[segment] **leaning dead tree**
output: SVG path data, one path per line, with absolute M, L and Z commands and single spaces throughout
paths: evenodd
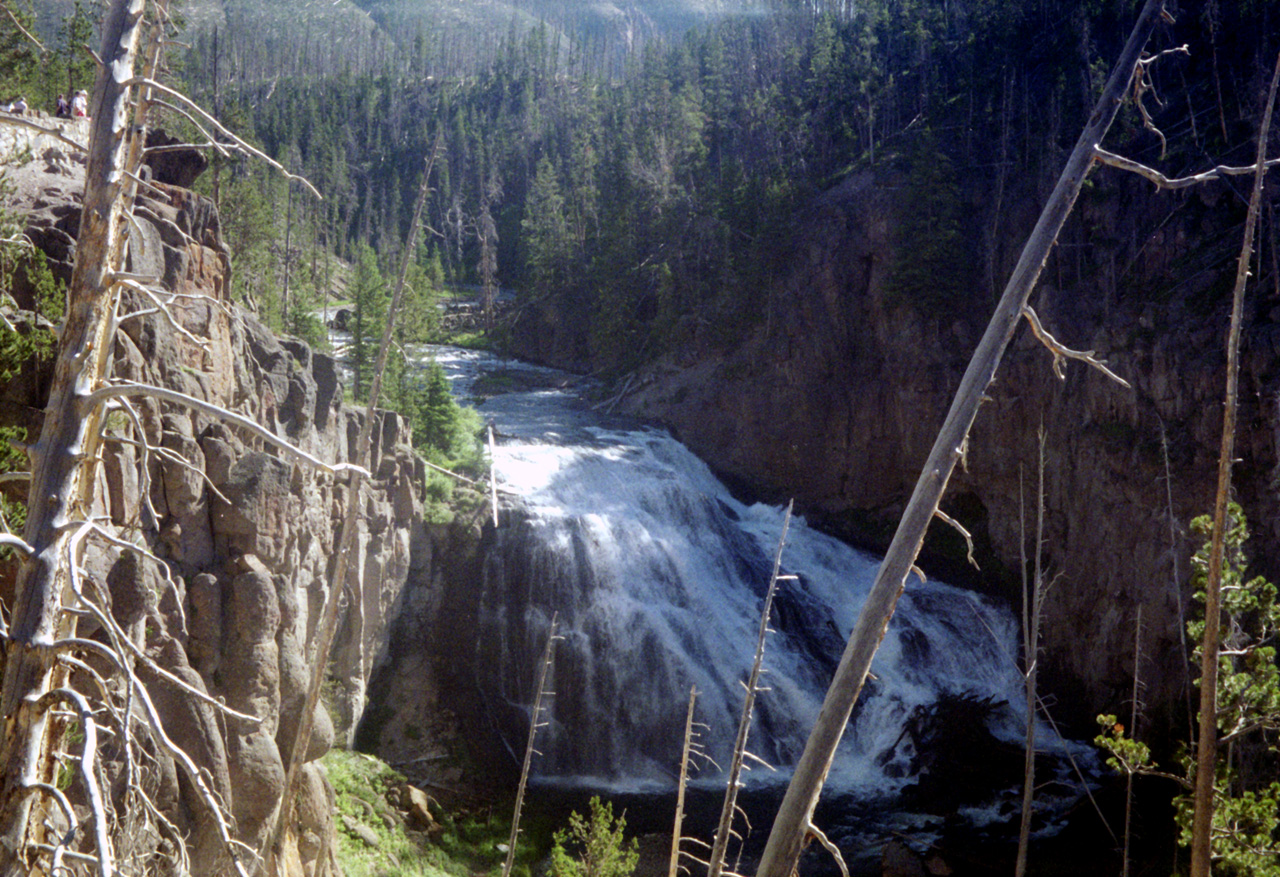
M 1280 61 L 1278 57 L 1270 86 L 1258 139 L 1253 184 L 1235 280 L 1227 345 L 1227 371 L 1224 395 L 1224 412 L 1213 517 L 1213 527 L 1207 573 L 1205 609 L 1205 629 L 1203 634 L 1199 717 L 1197 737 L 1193 820 L 1191 846 L 1191 877 L 1208 877 L 1211 870 L 1218 736 L 1218 673 L 1221 626 L 1221 593 L 1227 509 L 1230 498 L 1236 422 L 1240 342 L 1244 296 L 1252 259 L 1254 237 L 1259 219 L 1264 179 L 1268 165 L 1266 153 L 1280 73 Z
M 975 351 L 854 628 L 777 815 L 757 872 L 758 877 L 791 877 L 837 747 L 880 644 L 954 468 L 964 454 L 970 430 L 979 407 L 1021 319 L 1032 320 L 1028 299 L 1090 170 L 1098 160 L 1097 148 L 1115 117 L 1135 76 L 1140 76 L 1144 47 L 1162 16 L 1168 19 L 1162 0 L 1147 0 L 1111 75 L 1021 255 L 984 334 Z M 1056 363 L 1060 357 L 1092 360 L 1088 355 L 1067 350 L 1033 322 L 1038 337 L 1052 350 Z
M 65 749 L 70 725 L 65 707 L 75 710 L 85 731 L 77 768 L 87 798 L 93 803 L 94 858 L 101 873 L 114 873 L 115 857 L 109 832 L 112 820 L 97 782 L 100 773 L 94 762 L 98 721 L 84 696 L 68 685 L 71 669 L 66 660 L 74 651 L 77 615 L 67 610 L 82 602 L 77 572 L 93 525 L 89 522 L 103 414 L 102 405 L 86 406 L 83 400 L 109 375 L 115 275 L 123 270 L 127 219 L 136 190 L 126 173 L 138 165 L 140 143 L 129 134 L 133 119 L 129 81 L 142 38 L 142 2 L 115 2 L 104 28 L 104 64 L 94 91 L 92 139 L 88 162 L 78 258 L 72 278 L 67 317 L 61 335 L 54 381 L 41 435 L 29 452 L 32 476 L 15 601 L 4 637 L 4 674 L 0 695 L 4 732 L 0 744 L 3 784 L 0 788 L 0 874 L 52 873 L 69 855 L 77 823 L 72 808 L 57 787 L 57 752 Z
M 158 665 L 144 649 L 140 632 L 115 618 L 103 584 L 84 570 L 87 552 L 130 552 L 156 566 L 165 587 L 175 587 L 167 569 L 141 541 L 126 540 L 95 514 L 104 443 L 121 438 L 104 434 L 106 414 L 117 413 L 134 426 L 144 513 L 157 520 L 148 498 L 147 468 L 164 449 L 149 446 L 132 399 L 143 395 L 197 410 L 243 429 L 308 464 L 336 474 L 355 467 L 326 465 L 230 410 L 167 389 L 111 379 L 115 336 L 122 320 L 153 312 L 198 344 L 167 309 L 173 299 L 151 278 L 127 271 L 128 248 L 143 240 L 133 213 L 139 189 L 147 186 L 140 173 L 149 110 L 168 103 L 156 97 L 161 92 L 195 110 L 189 100 L 156 82 L 168 25 L 168 0 L 113 0 L 104 21 L 101 64 L 94 90 L 82 216 L 66 316 L 59 333 L 54 375 L 39 437 L 27 450 L 30 466 L 27 520 L 21 537 L 6 533 L 2 541 L 21 556 L 9 617 L 0 616 L 3 667 L 0 692 L 0 875 L 117 874 L 126 863 L 131 873 L 154 868 L 154 848 L 165 847 L 163 867 L 181 873 L 190 870 L 184 835 L 150 794 L 146 777 L 161 759 L 171 762 L 204 809 L 195 817 L 221 839 L 221 873 L 246 874 L 255 853 L 236 840 L 232 821 L 205 773 L 167 733 L 142 673 L 228 720 L 256 724 L 258 718 L 231 710 L 195 683 Z M 130 311 L 127 292 L 151 306 Z
M 430 181 L 435 162 L 441 150 L 442 138 L 438 133 L 432 150 L 427 155 L 411 223 L 402 252 L 395 289 L 386 316 L 369 395 L 369 407 L 357 437 L 354 452 L 356 470 L 347 484 L 345 510 L 329 590 L 310 652 L 311 674 L 301 714 L 296 728 L 280 804 L 273 816 L 263 861 L 265 875 L 275 875 L 280 871 L 284 839 L 289 828 L 299 786 L 304 757 L 314 724 L 314 717 L 328 668 L 328 658 L 337 629 L 340 608 L 360 518 L 360 492 L 369 464 L 376 407 L 379 402 L 400 308 L 403 300 L 410 261 L 416 249 L 426 203 L 432 189 Z M 362 618 L 362 596 L 357 588 L 350 601 Z M 361 622 L 360 643 L 360 674 L 364 675 L 363 626 Z

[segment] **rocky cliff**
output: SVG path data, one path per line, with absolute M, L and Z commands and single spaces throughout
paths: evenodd
M 108 592 L 112 611 L 156 662 L 236 710 L 260 717 L 258 725 L 231 721 L 153 677 L 146 679 L 170 736 L 190 754 L 233 814 L 240 839 L 259 848 L 267 819 L 277 805 L 314 655 L 307 653 L 321 608 L 331 591 L 330 565 L 344 508 L 342 485 L 210 416 L 149 398 L 110 416 L 97 512 L 121 539 L 139 550 L 94 549 L 87 560 L 88 575 Z M 187 190 L 157 183 L 139 203 L 130 271 L 162 279 L 172 322 L 159 315 L 147 300 L 125 300 L 122 312 L 142 312 L 122 322 L 114 352 L 116 377 L 175 389 L 248 417 L 323 461 L 347 461 L 365 411 L 344 407 L 337 363 L 294 340 L 279 339 L 228 299 L 230 263 L 212 204 Z M 290 873 L 309 875 L 329 866 L 333 834 L 331 791 L 315 759 L 350 734 L 363 704 L 366 683 L 411 564 L 430 557 L 421 511 L 422 463 L 411 453 L 409 427 L 396 415 L 379 412 L 371 464 L 373 478 L 361 494 L 362 521 L 327 692 L 308 746 L 300 816 L 289 857 Z M 47 254 L 55 275 L 67 279 L 75 257 L 83 158 L 67 145 L 35 141 L 18 150 L 6 171 L 17 187 L 4 206 L 24 223 L 26 236 Z M 217 840 L 193 789 L 162 761 L 153 796 L 172 823 L 190 835 L 193 872 L 219 874 Z M 49 375 L 30 365 L 0 390 L 0 418 L 37 434 Z M 30 293 L 20 275 L 12 291 L 19 306 L 31 306 Z M 0 599 L 11 606 L 12 569 L 0 581 Z M 136 839 L 140 847 L 164 848 L 159 837 Z
M 1180 630 L 1189 601 L 1190 518 L 1210 510 L 1220 432 L 1229 295 L 1244 210 L 1230 185 L 1219 183 L 1179 194 L 1153 193 L 1150 186 L 1103 170 L 1082 198 L 1032 300 L 1050 331 L 1071 348 L 1094 350 L 1133 385 L 1129 390 L 1077 362 L 1059 380 L 1049 352 L 1021 330 L 978 416 L 963 469 L 954 476 L 944 508 L 976 534 L 982 573 L 965 568 L 962 543 L 944 526 L 936 525 L 926 541 L 926 569 L 1018 599 L 1021 509 L 1034 510 L 1039 430 L 1045 433 L 1046 561 L 1052 585 L 1045 608 L 1043 677 L 1059 697 L 1058 718 L 1089 734 L 1095 713 L 1120 709 L 1131 687 L 1138 611 L 1142 612 L 1139 671 L 1147 688 L 1148 719 L 1168 734 L 1187 680 Z M 903 190 L 899 180 L 864 174 L 846 180 L 813 202 L 784 282 L 770 292 L 762 325 L 747 342 L 731 350 L 695 345 L 647 370 L 624 405 L 633 413 L 663 421 L 716 469 L 744 488 L 779 502 L 793 495 L 805 514 L 863 545 L 884 548 L 912 488 L 994 301 L 989 290 L 926 306 L 893 293 L 892 268 L 915 243 L 901 239 Z M 1252 549 L 1266 571 L 1275 572 L 1280 536 L 1275 479 L 1277 468 L 1280 288 L 1271 263 L 1251 291 L 1244 351 L 1235 489 L 1256 531 Z M 1007 275 L 1039 207 L 1035 193 L 1025 190 L 1006 213 L 998 235 L 973 233 L 973 250 L 953 256 Z M 969 192 L 973 228 L 996 229 L 989 193 Z

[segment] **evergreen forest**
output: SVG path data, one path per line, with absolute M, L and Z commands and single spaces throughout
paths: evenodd
M 478 4 L 471 18 L 447 4 L 370 3 L 363 10 L 345 1 L 320 14 L 304 9 L 312 4 L 188 3 L 189 49 L 174 52 L 170 66 L 189 92 L 324 194 L 320 201 L 252 163 L 219 159 L 200 183 L 219 201 L 240 289 L 277 327 L 318 338 L 306 316 L 323 291 L 335 292 L 334 258 L 358 264 L 367 245 L 384 271 L 396 263 L 425 159 L 435 145 L 441 151 L 417 259 L 418 286 L 479 287 L 488 279 L 514 299 L 514 321 L 548 308 L 572 316 L 551 352 L 562 363 L 615 374 L 691 343 L 728 345 L 768 317 L 765 292 L 792 259 L 798 221 L 816 196 L 868 171 L 901 181 L 910 207 L 900 223 L 913 242 L 911 259 L 894 266 L 893 291 L 904 305 L 981 312 L 999 290 L 1000 266 L 975 264 L 969 253 L 998 231 L 1000 206 L 1042 192 L 1053 179 L 1124 37 L 1132 4 L 1110 0 L 783 2 L 713 15 L 691 4 L 686 16 L 650 20 L 644 35 L 626 46 L 600 22 L 563 11 L 550 20 L 537 5 Z M 1151 50 L 1189 49 L 1152 67 L 1146 119 L 1128 107 L 1115 137 L 1132 157 L 1175 175 L 1219 163 L 1244 163 L 1258 116 L 1258 83 L 1276 41 L 1276 10 L 1267 2 L 1190 2 Z M 0 82 L 3 94 L 25 90 L 39 103 L 84 79 L 85 54 L 72 50 L 90 28 L 91 11 L 79 0 L 49 34 L 56 64 L 41 68 L 12 25 L 3 25 L 4 50 L 16 59 Z
M 1126 2 L 870 0 L 866 2 L 776 2 L 764 13 L 707 17 L 690 30 L 655 33 L 620 57 L 608 34 L 515 11 L 498 31 L 433 30 L 384 4 L 372 4 L 372 30 L 347 29 L 345 54 L 319 62 L 316 34 L 285 27 L 200 29 L 178 64 L 190 90 L 325 193 L 323 202 L 288 191 L 265 171 L 236 163 L 212 177 L 238 260 L 255 264 L 252 294 L 268 312 L 288 312 L 288 297 L 275 300 L 290 263 L 310 268 L 312 289 L 324 288 L 325 255 L 356 261 L 360 246 L 370 245 L 384 267 L 395 263 L 425 157 L 439 139 L 441 154 L 418 265 L 454 288 L 482 286 L 485 264 L 516 303 L 516 320 L 547 309 L 572 316 L 550 354 L 561 362 L 615 374 L 690 343 L 729 344 L 768 317 L 765 292 L 791 262 L 798 222 L 816 196 L 866 172 L 899 180 L 909 194 L 903 233 L 912 240 L 911 258 L 894 267 L 893 293 L 907 306 L 981 313 L 1004 283 L 1000 266 L 974 264 L 970 254 L 998 231 L 1000 208 L 1021 198 L 1040 198 L 1059 168 L 1127 31 L 1132 4 Z M 1189 49 L 1152 67 L 1146 121 L 1130 106 L 1113 136 L 1132 157 L 1175 175 L 1219 163 L 1246 163 L 1259 113 L 1259 82 L 1276 42 L 1274 9 L 1266 2 L 1187 3 L 1151 50 Z M 292 234 L 288 259 L 279 242 Z

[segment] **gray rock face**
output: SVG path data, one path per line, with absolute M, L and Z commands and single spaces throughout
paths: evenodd
M 333 589 L 330 570 L 345 503 L 345 484 L 285 457 L 254 436 L 181 406 L 145 398 L 134 401 L 142 437 L 127 418 L 109 427 L 132 442 L 107 442 L 98 510 L 127 539 L 141 538 L 164 565 L 136 554 L 94 547 L 84 565 L 106 582 L 114 614 L 160 666 L 258 723 L 222 716 L 145 668 L 140 668 L 170 736 L 189 753 L 234 816 L 240 840 L 257 847 L 277 806 L 314 656 L 308 654 L 321 608 Z M 170 305 L 176 323 L 208 343 L 197 347 L 166 320 L 152 316 L 127 320 L 115 338 L 115 376 L 172 388 L 247 416 L 323 461 L 345 462 L 365 412 L 344 408 L 336 363 L 293 340 L 282 341 L 227 300 L 229 262 L 212 205 L 188 191 L 164 186 L 138 209 L 142 230 L 131 270 L 162 278 L 167 288 L 190 296 Z M 347 742 L 363 705 L 365 686 L 411 564 L 410 552 L 421 525 L 421 468 L 411 451 L 409 427 L 400 417 L 380 412 L 371 472 L 358 500 L 364 516 L 347 587 L 361 602 L 346 608 L 330 667 L 338 725 L 321 703 L 305 754 L 313 762 L 338 741 Z M 60 173 L 18 190 L 8 208 L 26 214 L 30 238 L 48 245 L 55 274 L 69 276 L 79 212 L 75 177 Z M 311 874 L 333 854 L 332 793 L 317 764 L 305 769 L 299 820 L 288 846 L 290 873 Z M 194 874 L 224 874 L 215 833 L 196 793 L 168 764 L 160 780 L 167 816 L 189 836 Z M 34 377 L 2 389 L 0 419 L 38 425 L 48 378 Z M 12 575 L 0 576 L 0 598 L 11 604 Z M 165 450 L 143 462 L 136 441 Z
M 1234 246 L 1206 254 L 1239 217 L 1213 201 L 1212 187 L 1192 195 L 1154 194 L 1140 183 L 1099 176 L 1067 230 L 1032 302 L 1049 330 L 1070 348 L 1091 350 L 1134 385 L 1127 390 L 1078 362 L 1068 365 L 1064 381 L 1054 375 L 1051 355 L 1026 330 L 1020 330 L 976 420 L 963 467 L 954 474 L 943 508 L 974 532 L 986 554 L 983 580 L 1016 604 L 1020 497 L 1033 509 L 1040 427 L 1046 438 L 1046 567 L 1057 581 L 1046 601 L 1041 681 L 1059 694 L 1058 721 L 1077 720 L 1076 732 L 1093 735 L 1092 716 L 1119 708 L 1132 682 L 1135 623 L 1141 605 L 1144 702 L 1155 731 L 1168 733 L 1187 677 L 1180 642 L 1189 593 L 1190 519 L 1210 510 L 1221 423 L 1227 296 L 1210 293 L 1230 286 Z M 895 188 L 863 175 L 816 201 L 787 277 L 769 296 L 767 321 L 745 344 L 729 351 L 695 343 L 644 374 L 625 405 L 631 413 L 663 420 L 717 471 L 777 502 L 793 496 L 804 513 L 865 545 L 882 550 L 897 523 L 992 306 L 990 298 L 976 293 L 948 308 L 926 309 L 894 298 L 887 283 L 896 256 L 895 217 L 902 206 Z M 1266 301 L 1250 308 L 1245 335 L 1235 485 L 1256 534 L 1251 553 L 1273 576 L 1280 554 L 1280 498 L 1274 489 L 1280 416 L 1275 389 L 1280 373 L 1277 313 Z M 944 527 L 934 527 L 925 541 L 925 569 L 964 574 L 963 551 Z M 1015 215 L 998 252 L 971 254 L 974 259 L 994 258 L 999 278 L 1006 276 L 1035 212 L 1026 208 Z

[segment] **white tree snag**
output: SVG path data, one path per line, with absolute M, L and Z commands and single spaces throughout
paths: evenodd
M 541 720 L 544 696 L 551 693 L 546 690 L 547 679 L 553 665 L 554 645 L 557 640 L 563 638 L 556 635 L 557 618 L 554 614 L 549 628 L 547 641 L 541 659 L 537 686 L 530 718 L 530 725 L 512 819 L 512 826 L 502 872 L 502 877 L 509 877 L 516 857 L 522 807 L 533 755 L 537 753 L 534 746 L 538 729 L 548 724 Z
M 314 646 L 310 656 L 311 674 L 305 699 L 290 750 L 281 802 L 272 818 L 263 855 L 264 873 L 270 877 L 282 872 L 283 862 L 281 855 L 285 835 L 292 821 L 292 812 L 304 761 L 314 724 L 314 717 L 328 666 L 328 658 L 337 628 L 338 612 L 346 581 L 360 515 L 360 490 L 367 475 L 373 425 L 398 311 L 402 301 L 409 260 L 415 250 L 425 204 L 430 191 L 430 175 L 441 144 L 439 136 L 427 158 L 410 229 L 406 239 L 396 286 L 387 314 L 368 401 L 368 408 L 352 452 L 354 463 L 345 498 L 344 516 L 329 593 L 323 608 Z M 361 670 L 363 674 L 363 648 L 361 644 Z M 361 595 L 355 594 L 352 601 L 360 601 Z
M 1163 0 L 1146 0 L 1130 37 L 1028 241 L 968 367 L 843 654 L 818 717 L 776 817 L 757 872 L 758 877 L 790 877 L 795 871 L 804 837 L 847 722 L 922 543 L 926 531 L 962 451 L 981 401 L 1020 320 L 1037 278 L 1095 160 L 1095 149 L 1114 120 L 1146 43 L 1163 11 Z
M 1237 404 L 1240 340 L 1244 294 L 1248 278 L 1267 165 L 1265 158 L 1277 88 L 1280 83 L 1280 60 L 1278 56 L 1270 87 L 1261 127 L 1258 134 L 1254 180 L 1237 268 L 1227 343 L 1227 368 L 1223 427 L 1218 468 L 1205 604 L 1205 626 L 1203 636 L 1194 797 L 1195 806 L 1192 829 L 1190 877 L 1209 877 L 1212 859 L 1211 836 L 1213 817 L 1218 741 L 1217 684 L 1221 620 L 1220 596 L 1227 506 L 1230 498 Z
M 750 727 L 752 720 L 756 695 L 760 690 L 760 681 L 763 670 L 763 659 L 772 604 L 780 578 L 781 560 L 790 523 L 794 500 L 787 507 L 762 610 L 754 659 L 745 688 L 744 702 L 733 750 L 720 818 L 709 858 L 708 877 L 720 877 L 724 867 L 729 839 L 733 834 L 732 823 L 737 807 L 736 802 Z M 791 580 L 795 576 L 785 576 Z
M 29 793 L 36 784 L 54 785 L 57 767 L 53 755 L 59 723 L 51 723 L 44 694 L 61 687 L 67 671 L 59 666 L 50 645 L 74 629 L 74 617 L 62 612 L 70 568 L 80 560 L 70 547 L 71 521 L 86 518 L 92 502 L 100 439 L 101 406 L 84 413 L 79 401 L 107 374 L 113 342 L 107 332 L 113 310 L 111 275 L 122 267 L 128 213 L 134 187 L 124 172 L 137 157 L 136 138 L 131 138 L 129 83 L 140 40 L 144 0 L 114 0 L 103 26 L 103 64 L 96 82 L 92 104 L 92 127 L 77 257 L 68 294 L 69 304 L 41 435 L 31 450 L 32 478 L 24 540 L 34 551 L 20 566 L 9 635 L 4 644 L 4 673 L 0 696 L 0 719 L 4 724 L 0 752 L 0 875 L 23 875 L 48 870 L 48 858 L 37 861 L 32 847 L 48 844 L 44 816 L 48 800 Z M 111 850 L 98 850 L 99 862 L 109 868 Z
M 1129 733 L 1136 740 L 1141 688 L 1140 670 L 1141 658 L 1142 615 L 1143 604 L 1138 603 L 1134 628 L 1134 649 L 1133 654 L 1134 666 L 1132 679 L 1131 706 Z M 1130 877 L 1131 869 L 1130 853 L 1131 847 L 1132 825 L 1133 785 L 1134 774 L 1133 770 L 1126 770 L 1126 782 L 1121 877 Z
M 670 856 L 668 870 L 668 877 L 677 877 L 680 867 L 680 846 L 682 838 L 685 796 L 690 763 L 690 757 L 693 745 L 694 725 L 694 712 L 697 695 L 697 687 L 691 685 L 678 779 L 676 804 Z
M 1044 538 L 1045 489 L 1044 484 L 1046 434 L 1042 423 L 1038 433 L 1038 463 L 1037 514 L 1035 534 L 1034 572 L 1028 588 L 1025 533 L 1020 534 L 1022 581 L 1022 626 L 1024 657 L 1024 691 L 1026 707 L 1024 768 L 1024 785 L 1018 847 L 1015 862 L 1015 877 L 1025 877 L 1034 806 L 1035 772 L 1038 659 L 1043 589 L 1043 569 L 1042 565 Z

